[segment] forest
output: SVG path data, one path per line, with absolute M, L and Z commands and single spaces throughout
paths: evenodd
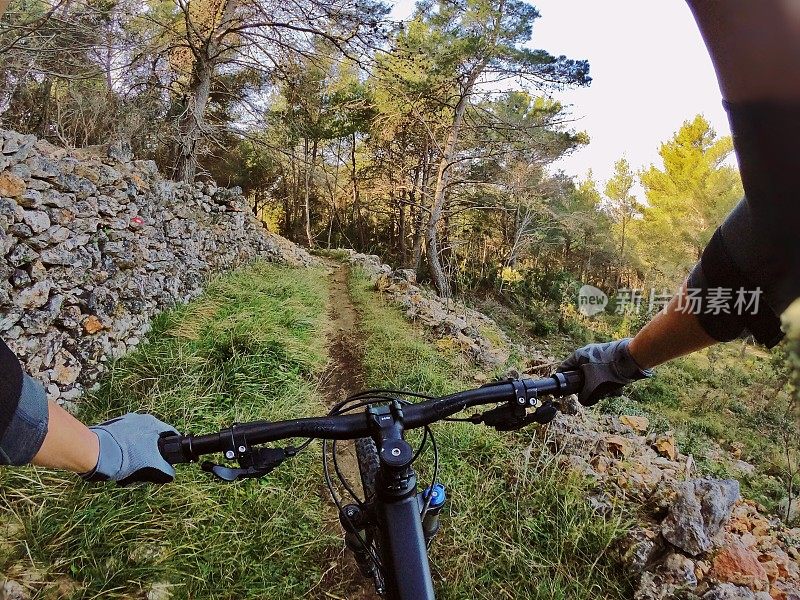
M 552 166 L 561 158 L 592 141 L 576 127 L 572 109 L 554 98 L 557 91 L 592 84 L 587 60 L 554 55 L 536 46 L 537 9 L 521 0 L 419 1 L 409 21 L 392 22 L 388 6 L 373 0 L 161 0 L 19 0 L 12 3 L 0 34 L 0 125 L 72 147 L 100 145 L 119 140 L 129 144 L 136 158 L 152 159 L 174 179 L 188 182 L 211 178 L 223 185 L 242 187 L 255 213 L 274 231 L 311 248 L 353 247 L 415 270 L 444 296 L 523 289 L 529 301 L 562 303 L 578 281 L 599 286 L 674 289 L 697 258 L 713 229 L 742 194 L 729 137 L 719 137 L 701 115 L 688 117 L 659 148 L 662 163 L 638 169 L 621 156 L 609 181 L 596 181 L 591 172 L 575 177 Z

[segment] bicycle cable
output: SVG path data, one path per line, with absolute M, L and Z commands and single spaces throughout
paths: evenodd
M 427 496 L 425 505 L 421 514 L 421 519 L 424 520 L 430 507 L 433 497 L 432 492 L 438 478 L 439 464 L 439 456 L 438 447 L 434 436 L 431 429 L 430 436 L 434 455 L 434 471 L 431 484 L 428 488 L 429 492 Z M 427 425 L 426 430 L 430 429 Z

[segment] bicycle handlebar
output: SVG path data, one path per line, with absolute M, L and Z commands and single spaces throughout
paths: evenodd
M 235 425 L 217 433 L 205 435 L 170 435 L 159 440 L 159 450 L 166 461 L 172 464 L 195 462 L 203 455 L 226 452 L 242 443 L 246 447 L 291 438 L 310 438 L 336 440 L 368 437 L 371 432 L 367 415 L 365 411 L 359 413 L 320 417 L 303 418 L 278 422 L 259 421 Z M 530 379 L 493 383 L 480 388 L 465 391 L 441 398 L 403 406 L 403 429 L 420 428 L 453 415 L 468 408 L 486 404 L 515 401 L 528 406 L 531 399 L 543 396 L 563 397 L 579 392 L 583 384 L 583 377 L 581 371 L 568 371 L 538 380 Z

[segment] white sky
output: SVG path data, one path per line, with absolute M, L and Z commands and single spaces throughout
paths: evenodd
M 585 148 L 564 159 L 557 165 L 568 173 L 582 177 L 589 168 L 601 183 L 610 178 L 615 160 L 625 155 L 635 169 L 658 161 L 658 145 L 671 137 L 683 122 L 702 112 L 718 133 L 726 135 L 730 133 L 720 94 L 710 60 L 688 7 L 680 0 L 530 0 L 542 15 L 534 25 L 532 45 L 557 55 L 563 54 L 571 58 L 589 60 L 593 81 L 590 87 L 557 93 L 555 97 L 572 106 L 572 114 L 577 120 L 573 127 L 589 132 L 591 143 Z M 414 0 L 395 0 L 393 18 L 405 18 L 413 11 Z

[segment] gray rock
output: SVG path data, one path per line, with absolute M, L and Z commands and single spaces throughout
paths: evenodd
M 214 184 L 183 185 L 162 179 L 152 161 L 130 161 L 125 145 L 109 145 L 111 157 L 122 165 L 114 169 L 105 157 L 84 153 L 72 154 L 33 137 L 0 130 L 1 165 L 14 174 L 15 197 L 0 199 L 0 333 L 15 348 L 26 367 L 46 384 L 49 396 L 67 404 L 77 400 L 83 388 L 77 379 L 91 387 L 104 369 L 105 362 L 148 340 L 142 338 L 149 330 L 149 319 L 165 308 L 196 297 L 212 274 L 236 267 L 255 258 L 303 266 L 317 263 L 315 259 L 293 244 L 266 231 L 250 213 L 240 191 L 219 188 Z M 202 205 L 215 205 L 214 212 L 203 210 Z
M 629 532 L 619 544 L 622 558 L 624 563 L 631 569 L 633 573 L 638 575 L 644 572 L 658 557 L 661 550 L 655 535 L 644 530 L 640 528 L 636 528 Z
M 21 207 L 34 209 L 39 208 L 43 205 L 43 196 L 41 191 L 36 189 L 30 189 L 30 186 L 23 195 L 18 198 L 18 202 Z
M 57 186 L 60 191 L 74 193 L 78 198 L 85 199 L 92 195 L 96 192 L 96 186 L 90 181 L 80 176 L 72 174 L 62 174 L 54 180 Z
M 35 284 L 31 287 L 23 290 L 18 293 L 14 299 L 14 303 L 21 308 L 29 310 L 42 307 L 48 302 L 50 292 L 52 288 L 52 282 L 48 281 L 42 281 Z
M 6 332 L 10 331 L 15 324 L 22 318 L 22 312 L 18 310 L 9 310 L 8 312 L 0 313 L 0 332 Z M 11 339 L 16 339 L 16 338 L 6 333 L 4 337 Z
M 24 211 L 23 207 L 21 206 L 11 198 L 0 198 L 0 215 L 6 217 L 9 222 L 21 221 L 23 217 Z
M 128 140 L 117 140 L 109 144 L 107 153 L 108 157 L 124 163 L 128 163 L 132 160 L 133 156 L 131 145 Z
M 22 163 L 17 163 L 12 166 L 9 170 L 12 174 L 26 181 L 30 180 L 31 176 L 31 170 L 26 164 Z
M 677 494 L 668 514 L 661 525 L 662 534 L 670 543 L 691 555 L 696 556 L 712 549 L 715 536 L 721 531 L 724 524 L 730 517 L 733 506 L 740 494 L 739 483 L 735 480 L 696 480 L 679 483 L 677 487 Z
M 748 588 L 727 583 L 722 583 L 709 590 L 702 596 L 702 600 L 771 600 L 770 594 L 763 592 L 754 592 Z
M 39 178 L 49 178 L 59 176 L 59 171 L 58 164 L 53 160 L 40 156 L 33 156 L 27 159 L 26 164 L 29 168 L 32 177 Z
M 23 217 L 24 223 L 30 227 L 33 234 L 38 234 L 48 230 L 51 224 L 49 216 L 46 212 L 40 211 L 27 210 Z
M 13 287 L 20 289 L 28 286 L 31 282 L 31 278 L 27 271 L 20 269 L 15 269 L 11 276 L 10 280 Z
M 695 566 L 693 561 L 682 554 L 676 553 L 670 553 L 664 560 L 661 569 L 663 577 L 675 585 L 683 587 L 697 587 L 697 579 L 695 573 Z
M 25 239 L 30 238 L 33 234 L 31 228 L 27 225 L 23 223 L 15 223 L 10 225 L 9 225 L 7 229 L 8 233 L 19 239 Z
M 0 600 L 29 600 L 31 597 L 29 593 L 22 585 L 15 581 L 11 580 L 5 580 L 0 590 Z
M 742 460 L 735 460 L 732 464 L 732 466 L 735 470 L 744 475 L 752 475 L 756 472 L 756 467 L 752 464 Z

